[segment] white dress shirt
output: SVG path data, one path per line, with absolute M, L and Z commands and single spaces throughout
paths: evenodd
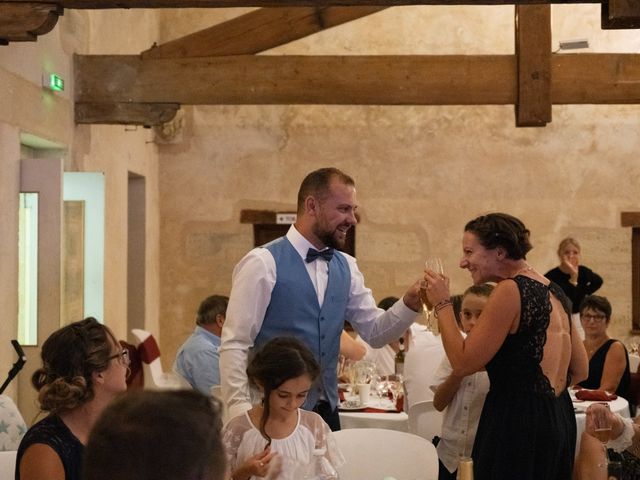
M 441 438 L 437 448 L 439 459 L 452 474 L 458 467 L 460 457 L 470 457 L 472 452 L 478 425 L 485 398 L 489 390 L 490 383 L 486 371 L 481 371 L 464 377 L 458 390 L 444 412 Z M 449 359 L 445 356 L 434 376 L 433 381 L 435 386 L 440 385 L 450 376 L 453 370 Z
M 248 354 L 261 328 L 276 280 L 276 266 L 274 258 L 268 249 L 259 247 L 250 251 L 235 267 L 232 279 L 232 287 L 223 330 L 220 354 L 220 366 L 222 393 L 229 409 L 230 418 L 252 407 L 246 373 Z M 347 260 L 351 275 L 350 289 L 345 318 L 365 341 L 375 347 L 380 347 L 402 335 L 415 318 L 416 312 L 407 307 L 401 300 L 385 312 L 377 307 L 371 292 L 364 284 L 364 279 L 353 257 L 343 253 Z M 308 249 L 315 247 L 292 226 L 286 236 L 303 261 L 322 305 L 328 281 L 328 263 L 322 259 L 308 263 L 304 262 Z

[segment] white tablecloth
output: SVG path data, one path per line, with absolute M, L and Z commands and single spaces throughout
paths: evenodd
M 594 403 L 599 403 L 601 402 L 583 401 L 576 402 L 575 397 L 573 392 L 571 392 L 572 399 L 574 399 L 574 409 L 576 409 L 577 438 L 576 445 L 576 456 L 579 451 L 580 447 L 581 436 L 585 429 L 586 425 L 586 414 L 584 413 L 588 406 Z M 629 418 L 630 416 L 628 401 L 621 397 L 616 398 L 618 399 L 606 403 L 608 403 L 612 412 L 617 413 L 624 417 Z
M 340 411 L 339 415 L 342 429 L 355 428 L 380 428 L 408 432 L 408 415 L 404 412 L 394 413 L 390 412 L 386 413 L 348 412 Z
M 380 428 L 408 432 L 408 413 L 391 411 L 387 412 L 366 412 L 355 410 L 357 411 L 340 411 L 339 414 L 341 424 L 341 428 L 345 429 L 352 428 Z M 380 400 L 372 394 L 367 404 L 369 407 L 382 409 L 389 408 L 393 408 L 393 403 L 389 400 L 384 399 Z M 355 399 L 358 397 L 346 395 L 348 399 Z

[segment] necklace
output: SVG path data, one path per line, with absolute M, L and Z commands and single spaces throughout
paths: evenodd
M 585 341 L 585 347 L 587 351 L 589 357 L 591 357 L 593 353 L 594 353 L 605 344 L 608 339 L 609 341 L 609 337 L 605 337 L 604 339 L 598 339 L 597 343 L 594 343 L 591 347 L 591 348 L 587 347 L 587 343 L 589 343 L 590 342 Z
M 516 271 L 512 276 L 513 277 L 515 277 L 522 273 L 529 272 L 533 271 L 535 269 L 527 263 L 525 263 L 525 267 L 523 267 Z

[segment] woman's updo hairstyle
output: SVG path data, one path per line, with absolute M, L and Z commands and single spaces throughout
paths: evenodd
M 526 259 L 526 254 L 533 248 L 529 240 L 530 232 L 520 220 L 510 215 L 503 213 L 493 213 L 481 216 L 467 223 L 464 230 L 473 233 L 485 248 L 491 250 L 501 247 L 505 249 L 508 258 L 515 260 Z
M 270 442 L 270 438 L 265 431 L 265 425 L 270 413 L 269 400 L 271 392 L 279 387 L 288 380 L 307 374 L 312 382 L 320 374 L 320 367 L 313 354 L 307 346 L 295 337 L 283 337 L 272 338 L 258 350 L 250 361 L 246 371 L 249 382 L 253 385 L 263 390 L 263 413 L 260 428 L 262 435 Z
M 69 324 L 52 333 L 43 344 L 41 352 L 42 367 L 36 370 L 32 376 L 32 384 L 39 393 L 38 398 L 41 410 L 54 413 L 72 410 L 91 400 L 94 396 L 92 373 L 107 370 L 113 346 L 119 344 L 111 331 L 91 316 L 83 320 Z

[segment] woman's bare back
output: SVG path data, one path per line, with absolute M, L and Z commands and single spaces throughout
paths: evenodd
M 543 351 L 543 357 L 540 365 L 543 373 L 547 378 L 556 395 L 560 395 L 568 385 L 567 379 L 567 375 L 569 371 L 572 355 L 572 346 L 570 326 L 570 320 L 559 299 L 550 292 L 551 310 L 549 323 L 546 333 L 546 341 Z

